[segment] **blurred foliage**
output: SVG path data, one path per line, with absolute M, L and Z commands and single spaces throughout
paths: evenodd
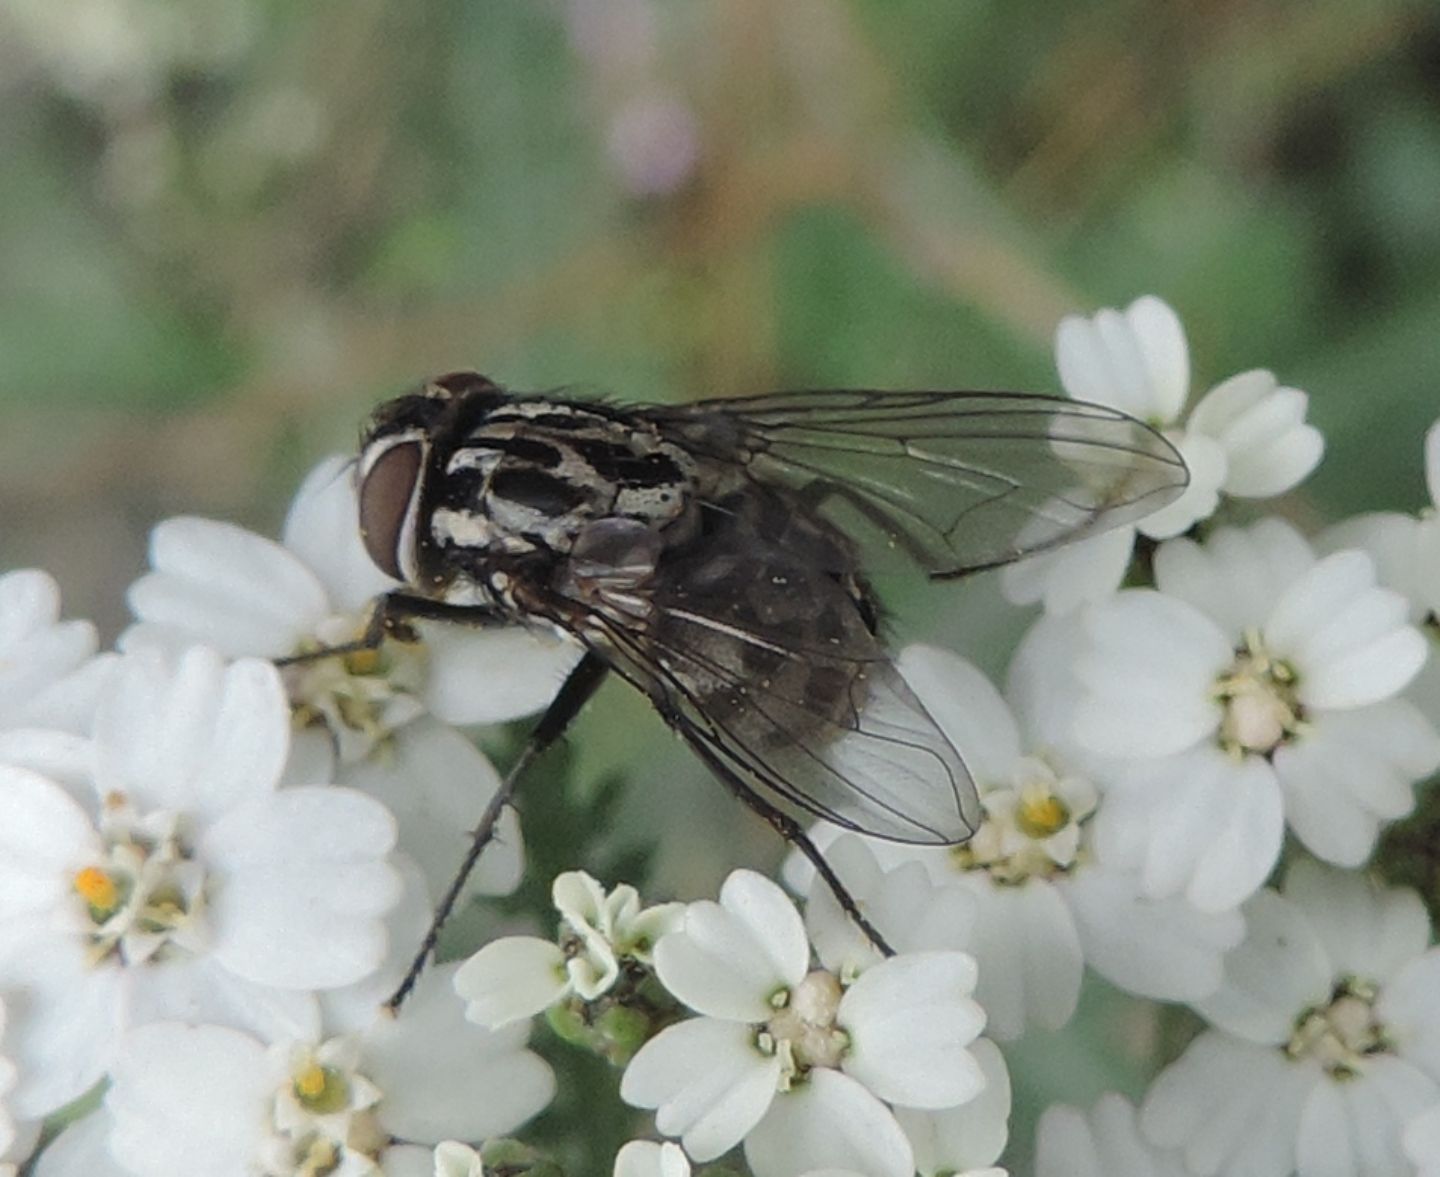
M 1422 501 L 1420 435 L 1436 415 L 1440 252 L 1440 8 L 1417 0 L 978 0 L 956 5 L 923 0 L 443 0 L 400 6 L 377 0 L 65 0 L 0 0 L 0 555 L 4 566 L 39 564 L 60 576 L 71 608 L 113 631 L 123 622 L 122 586 L 143 566 L 145 533 L 158 517 L 196 511 L 272 529 L 301 472 L 322 453 L 347 446 L 370 403 L 427 373 L 474 366 L 515 387 L 581 386 L 646 400 L 818 385 L 1055 387 L 1048 342 L 1059 315 L 1157 292 L 1177 306 L 1190 331 L 1197 385 L 1258 365 L 1307 390 L 1330 447 L 1325 465 L 1289 509 L 1304 520 Z M 686 870 L 660 873 L 682 892 L 711 886 L 727 864 L 776 851 L 670 744 L 639 703 L 609 690 L 581 734 L 604 771 L 645 759 L 630 819 Z M 1102 998 L 1071 1045 L 1026 1046 L 1016 1070 L 1022 1122 L 1078 1075 L 1131 1088 L 1148 1067 L 1147 1026 Z M 994 664 L 1004 647 L 990 587 L 899 600 L 900 631 L 938 638 Z

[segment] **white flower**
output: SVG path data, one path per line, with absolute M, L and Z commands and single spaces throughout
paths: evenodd
M 1268 370 L 1247 371 L 1222 382 L 1205 395 L 1182 424 L 1190 383 L 1188 344 L 1176 313 L 1159 298 L 1144 296 L 1122 311 L 1105 308 L 1089 318 L 1067 315 L 1056 330 L 1056 360 L 1062 384 L 1070 397 L 1123 410 L 1162 431 L 1185 457 L 1191 481 L 1181 498 L 1133 525 L 1024 561 L 1005 570 L 1004 591 L 1016 603 L 1043 601 L 1048 612 L 1067 612 L 1085 601 L 1102 599 L 1121 584 L 1137 532 L 1157 540 L 1176 536 L 1215 512 L 1221 492 L 1235 497 L 1268 498 L 1293 488 L 1319 464 L 1324 439 L 1305 419 L 1307 396 L 1297 389 L 1281 387 Z
M 1141 1110 L 1141 1130 L 1158 1147 L 1182 1149 L 1187 1168 L 1203 1177 L 1330 1177 L 1378 1177 L 1408 1173 L 1401 1140 L 1408 1121 L 1440 1100 L 1440 949 L 1430 948 L 1430 925 L 1423 906 L 1413 891 L 1379 888 L 1360 875 L 1301 861 L 1291 868 L 1281 893 L 1261 891 L 1245 906 L 1248 939 L 1226 959 L 1226 984 L 1197 1008 L 1213 1025 L 1155 1080 Z
M 576 656 L 574 646 L 525 629 L 482 630 L 419 623 L 420 644 L 387 639 L 378 650 L 290 665 L 283 673 L 301 731 L 294 741 L 288 779 L 326 779 L 363 789 L 387 803 L 399 822 L 399 845 L 423 866 L 433 894 L 440 894 L 469 844 L 467 832 L 498 785 L 497 773 L 479 750 L 444 723 L 498 723 L 528 714 L 548 703 Z M 279 658 L 354 640 L 363 634 L 375 597 L 397 586 L 374 567 L 360 539 L 350 464 L 337 457 L 318 464 L 297 493 L 279 543 L 226 523 L 184 516 L 162 522 L 151 535 L 151 571 L 130 587 L 129 600 L 139 620 L 120 637 L 124 648 L 154 645 L 172 649 L 199 640 L 229 655 Z M 504 811 L 497 837 L 469 882 L 466 893 L 507 893 L 517 886 L 522 869 L 521 834 L 512 810 Z
M 976 997 L 987 1011 L 989 1032 L 1002 1040 L 1018 1038 L 1030 1024 L 1057 1030 L 1075 1013 L 1086 962 L 1116 984 L 1148 997 L 1186 1001 L 1204 996 L 1220 984 L 1222 954 L 1239 942 L 1244 930 L 1238 915 L 1200 912 L 1180 897 L 1148 898 L 1134 870 L 1117 869 L 1094 853 L 1091 816 L 1110 802 L 1091 784 L 1091 774 L 1104 768 L 1094 756 L 1086 758 L 1067 737 L 1074 700 L 1063 698 L 1075 649 L 1075 627 L 1066 619 L 1045 617 L 1025 637 L 1011 664 L 1006 702 L 978 669 L 949 651 L 914 645 L 903 650 L 898 663 L 908 682 L 966 761 L 979 790 L 986 819 L 969 843 L 947 849 L 904 846 L 847 835 L 834 842 L 834 827 L 814 831 L 836 870 L 880 931 L 899 948 L 963 947 L 980 965 Z M 919 864 L 943 894 L 963 893 L 970 901 L 968 930 L 940 939 L 931 899 L 909 884 L 898 898 L 887 898 Z M 809 886 L 811 915 L 822 911 L 849 930 L 826 887 L 791 874 L 790 881 Z M 811 927 L 816 945 L 825 945 L 822 929 Z
M 141 1177 L 191 1177 L 201 1156 L 207 1172 L 302 1177 L 307 1174 L 404 1175 L 432 1170 L 434 1144 L 443 1139 L 477 1140 L 511 1131 L 540 1110 L 553 1095 L 554 1081 L 548 1065 L 525 1049 L 523 1029 L 493 1034 L 465 1022 L 449 991 L 453 969 L 443 965 L 422 978 L 400 1019 L 378 1011 L 366 1031 L 326 1038 L 316 1033 L 268 1042 L 231 1027 L 155 1022 L 130 1032 L 121 1046 L 103 1108 L 109 1152 L 121 1171 Z M 78 1177 L 82 1169 L 67 1167 L 44 1171 L 45 1177 Z
M 1202 909 L 1233 907 L 1261 884 L 1277 860 L 1284 820 L 1315 854 L 1339 865 L 1356 866 L 1369 856 L 1381 824 L 1406 815 L 1413 806 L 1413 784 L 1440 766 L 1440 736 L 1410 703 L 1395 697 L 1426 659 L 1426 641 L 1406 620 L 1407 604 L 1398 594 L 1376 586 L 1374 565 L 1364 553 L 1345 550 L 1319 560 L 1292 527 L 1269 519 L 1246 529 L 1221 529 L 1203 546 L 1184 539 L 1163 544 L 1154 558 L 1158 591 L 1129 590 L 1090 611 L 1082 621 L 1091 643 L 1075 666 L 1085 692 L 1075 712 L 1075 736 L 1097 751 L 1129 762 L 1113 780 L 1096 834 L 1104 858 L 1140 870 L 1149 895 L 1185 894 Z
M 386 950 L 382 917 L 399 896 L 399 878 L 387 861 L 395 825 L 381 804 L 353 790 L 324 786 L 277 787 L 289 743 L 289 712 L 278 674 L 267 662 L 245 658 L 227 667 L 212 651 L 194 647 L 172 667 L 155 655 L 130 655 L 119 665 L 97 713 L 91 803 L 83 805 L 53 781 L 29 769 L 0 766 L 0 987 L 20 996 L 9 1049 L 22 1068 L 14 1105 L 23 1116 L 47 1113 L 87 1090 L 107 1070 L 124 1028 L 162 1016 L 214 1020 L 265 1030 L 302 1017 L 308 990 L 350 984 L 377 968 Z
M 96 698 L 113 658 L 96 655 L 97 635 L 90 621 L 60 621 L 60 593 L 54 579 L 39 570 L 22 570 L 0 575 L 0 734 L 32 727 L 80 734 L 88 729 Z M 0 735 L 0 749 L 7 749 L 5 734 Z
M 1036 1177 L 1190 1177 L 1178 1154 L 1164 1152 L 1149 1143 L 1140 1135 L 1135 1108 L 1123 1097 L 1112 1093 L 1102 1096 L 1088 1113 L 1063 1104 L 1053 1104 L 1044 1111 L 1037 1129 Z
M 650 965 L 654 946 L 663 935 L 678 928 L 683 919 L 684 904 L 671 903 L 642 908 L 635 888 L 621 884 L 607 894 L 601 884 L 581 870 L 559 874 L 552 883 L 552 899 L 561 919 L 558 941 L 529 937 L 505 937 L 491 942 L 469 958 L 455 975 L 456 990 L 467 1003 L 466 1017 L 492 1030 L 523 1020 L 572 996 L 591 1003 L 609 992 L 620 978 L 624 959 Z
M 299 490 L 278 543 L 227 523 L 187 517 L 168 520 L 155 527 L 151 541 L 152 571 L 131 586 L 128 599 L 139 621 L 120 638 L 123 648 L 155 643 L 170 647 L 201 641 L 231 656 L 286 657 L 362 637 L 374 598 L 398 586 L 374 566 L 361 542 L 351 464 L 335 456 L 317 465 Z M 579 653 L 574 645 L 527 630 L 471 630 L 420 622 L 415 629 L 427 639 L 420 645 L 388 639 L 378 651 L 303 664 L 286 670 L 293 700 L 302 717 L 324 725 L 336 741 L 342 762 L 361 760 L 395 731 L 427 711 L 448 723 L 497 723 L 529 714 L 547 703 Z
M 847 987 L 829 968 L 812 969 L 802 918 L 777 885 L 751 871 L 736 871 L 725 881 L 719 903 L 704 901 L 687 905 L 684 929 L 662 938 L 655 952 L 659 979 L 674 995 L 702 1016 L 669 1027 L 642 1048 L 625 1071 L 620 1094 L 631 1105 L 657 1109 L 656 1125 L 663 1134 L 679 1137 L 695 1160 L 714 1159 L 743 1139 L 748 1164 L 757 1177 L 784 1177 L 816 1167 L 847 1167 L 878 1177 L 912 1177 L 912 1148 L 886 1102 L 927 1109 L 953 1107 L 977 1096 L 985 1076 L 968 1047 L 983 1026 L 984 1013 L 970 997 L 976 970 L 970 957 L 958 952 L 907 953 L 870 966 Z

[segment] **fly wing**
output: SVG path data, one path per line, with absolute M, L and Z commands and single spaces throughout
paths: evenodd
M 833 519 L 854 534 L 874 526 L 936 577 L 950 577 L 998 565 L 1144 517 L 1177 498 L 1189 481 L 1185 462 L 1162 436 L 1144 424 L 1111 408 L 1067 399 L 1007 393 L 943 392 L 816 391 L 787 393 L 646 409 L 642 412 L 684 447 L 713 461 L 732 464 L 759 483 L 805 492 Z
M 585 628 L 601 634 L 598 647 L 622 675 L 648 693 L 664 717 L 734 789 L 753 793 L 786 812 L 820 816 L 848 829 L 908 843 L 949 844 L 965 840 L 979 826 L 979 805 L 974 785 L 961 758 L 890 661 L 853 596 L 835 575 L 778 547 L 730 541 L 722 534 L 669 564 L 647 589 L 648 619 L 644 627 L 598 609 Z

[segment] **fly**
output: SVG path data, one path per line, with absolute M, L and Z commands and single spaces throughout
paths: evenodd
M 429 935 L 391 1005 L 404 999 L 522 772 L 555 740 L 611 670 L 642 692 L 720 780 L 809 857 L 851 917 L 885 947 L 800 824 L 816 817 L 868 835 L 917 844 L 955 844 L 973 835 L 981 819 L 978 795 L 964 761 L 899 674 L 878 636 L 880 608 L 863 572 L 868 541 L 902 551 L 936 580 L 990 568 L 1139 519 L 1178 497 L 1189 479 L 1182 457 L 1157 432 L 1116 410 L 1066 399 L 990 392 L 814 391 L 666 406 L 627 406 L 507 392 L 477 373 L 453 373 L 379 406 L 364 430 L 357 469 L 360 530 L 372 561 L 403 586 L 380 599 L 362 646 L 373 646 L 414 618 L 550 627 L 576 638 L 585 650 L 481 819 L 461 873 L 441 901 Z

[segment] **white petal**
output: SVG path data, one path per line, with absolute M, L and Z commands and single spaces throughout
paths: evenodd
M 19 1084 L 6 1098 L 9 1110 L 19 1117 L 39 1119 L 88 1091 L 111 1066 L 119 1042 L 125 971 L 116 965 L 93 965 L 80 938 L 68 934 L 19 937 L 12 927 L 0 947 L 0 988 L 5 992 L 8 1019 L 4 1052 L 19 1069 Z
M 320 461 L 305 477 L 291 505 L 282 532 L 282 542 L 321 582 L 334 610 L 359 613 L 371 600 L 396 586 L 396 582 L 381 572 L 366 553 L 358 525 L 358 504 L 353 479 L 354 463 L 349 457 L 334 454 Z
M 898 659 L 899 669 L 926 709 L 956 749 L 961 751 L 974 779 L 982 786 L 1005 779 L 1021 753 L 1018 730 L 1009 708 L 989 680 L 976 666 L 955 654 L 933 646 L 911 645 L 902 650 Z
M 1236 375 L 1216 386 L 1199 403 L 1188 419 L 1188 428 L 1206 433 L 1220 441 L 1227 453 L 1228 467 L 1225 489 L 1228 494 L 1244 497 L 1269 497 L 1293 488 L 1316 467 L 1323 453 L 1323 438 L 1317 429 L 1304 423 L 1308 399 L 1299 389 L 1279 387 L 1272 372 L 1253 370 Z
M 197 1158 L 205 1158 L 206 1172 L 240 1174 L 253 1164 L 268 1116 L 268 1105 L 282 1077 L 262 1044 L 247 1035 L 227 1028 L 163 1022 L 141 1027 L 127 1036 L 113 1071 L 105 1103 L 113 1118 L 111 1150 L 137 1172 L 152 1177 L 193 1177 Z
M 1035 878 L 1015 887 L 995 885 L 987 873 L 975 872 L 960 881 L 977 899 L 977 919 L 972 950 L 980 968 L 975 996 L 988 1015 L 988 1033 L 1002 1042 L 1018 1038 L 1032 1022 L 1045 1029 L 1056 1029 L 1068 1022 L 1078 1002 L 1084 958 L 1072 914 L 1052 883 Z
M 1189 389 L 1188 349 L 1179 319 L 1167 304 L 1151 295 L 1136 300 L 1122 313 L 1106 307 L 1088 319 L 1067 315 L 1056 330 L 1056 360 L 1062 384 L 1072 397 L 1118 408 L 1143 419 L 1168 425 L 1178 417 Z
M 1297 905 L 1269 890 L 1263 890 L 1243 908 L 1248 927 L 1245 942 L 1224 960 L 1224 983 L 1214 994 L 1193 1004 L 1212 1023 L 1247 1041 L 1280 1045 L 1290 1037 L 1298 1010 L 1328 1004 L 1337 974 L 1314 927 Z
M 104 849 L 86 811 L 58 784 L 28 769 L 0 765 L 0 921 L 27 922 L 37 920 L 47 923 L 73 903 L 70 889 L 75 873 L 102 860 Z
M 957 1107 L 935 1111 L 896 1108 L 895 1116 L 911 1142 L 918 1172 L 926 1175 L 953 1174 L 983 1168 L 998 1159 L 1008 1139 L 1008 1124 L 1011 1108 L 1011 1086 L 1008 1070 L 999 1049 L 990 1041 L 984 1038 L 975 1040 L 970 1049 L 984 1073 L 985 1087 L 976 1097 Z
M 68 1125 L 45 1149 L 35 1163 L 33 1177 L 134 1177 L 134 1171 L 125 1167 L 111 1154 L 109 1144 L 112 1118 L 103 1107 Z
M 213 650 L 191 646 L 173 666 L 151 653 L 129 654 L 118 669 L 111 694 L 101 704 L 96 719 L 96 778 L 100 790 L 124 792 L 143 807 L 174 809 L 211 820 L 237 804 L 269 793 L 277 784 L 289 751 L 289 706 L 277 671 L 266 661 L 246 658 L 226 666 Z
M 723 883 L 718 904 L 705 901 L 690 904 L 686 910 L 684 930 L 664 937 L 655 950 L 656 969 L 661 981 L 675 996 L 697 1011 L 716 1017 L 763 1023 L 773 1011 L 768 1001 L 779 989 L 797 984 L 809 969 L 809 947 L 803 923 L 792 902 L 776 884 L 751 870 L 736 870 Z
M 1286 899 L 1301 911 L 1323 943 L 1334 975 L 1354 975 L 1382 983 L 1424 952 L 1430 942 L 1430 924 L 1419 895 L 1409 889 L 1383 887 L 1360 873 L 1333 869 L 1301 858 L 1287 872 L 1283 889 Z
M 381 1127 L 392 1136 L 412 1140 L 428 1141 L 445 1138 L 478 1140 L 510 1133 L 549 1104 L 556 1087 L 551 1067 L 524 1047 L 525 1027 L 516 1026 L 510 1031 L 491 1032 L 466 1020 L 454 994 L 457 966 L 443 964 L 424 973 L 398 1019 L 379 1011 L 365 1038 L 365 1072 L 387 1095 L 378 1112 Z
M 1376 1002 L 1376 1015 L 1396 1044 L 1396 1051 L 1424 1069 L 1433 1077 L 1440 1079 L 1440 949 L 1431 949 L 1410 962 L 1388 981 Z
M 1180 898 L 1143 898 L 1133 877 L 1091 865 L 1057 882 L 1056 889 L 1071 907 L 1087 963 L 1110 982 L 1139 995 L 1167 1001 L 1193 1001 L 1213 993 L 1222 979 L 1224 954 L 1242 940 L 1245 924 L 1237 912 L 1204 913 Z
M 1002 590 L 1009 601 L 1018 605 L 1043 602 L 1046 614 L 1065 615 L 1086 603 L 1105 599 L 1120 587 L 1130 560 L 1136 533 L 1134 526 L 1120 526 L 1099 535 L 1049 550 L 1006 566 L 1001 573 Z
M 1201 1175 L 1242 1173 L 1249 1177 L 1290 1177 L 1295 1164 L 1297 1134 L 1302 1106 L 1311 1088 L 1320 1082 L 1318 1069 L 1290 1063 L 1276 1048 L 1243 1042 L 1209 1031 L 1193 1041 L 1179 1060 L 1164 1070 L 1150 1087 L 1141 1110 L 1141 1130 L 1154 1146 L 1182 1149 L 1188 1168 Z
M 1322 858 L 1340 865 L 1357 866 L 1369 857 L 1381 823 L 1405 816 L 1414 806 L 1413 784 L 1431 774 L 1440 762 L 1440 739 L 1428 721 L 1406 700 L 1391 699 L 1369 707 L 1317 715 L 1300 737 L 1275 752 L 1274 766 L 1284 789 L 1288 820 L 1306 845 Z
M 1440 1087 L 1401 1060 L 1382 1056 L 1372 1061 L 1363 1077 L 1352 1083 L 1317 1083 L 1307 1100 L 1299 1126 L 1297 1169 L 1301 1177 L 1388 1177 L 1409 1172 L 1401 1143 L 1404 1124 L 1440 1096 Z
M 1372 512 L 1351 517 L 1325 529 L 1316 539 L 1316 549 L 1324 554 L 1355 548 L 1369 554 L 1375 564 L 1379 583 L 1402 594 L 1409 602 L 1409 621 L 1419 624 L 1440 600 L 1440 587 L 1433 583 L 1428 552 L 1436 537 L 1432 519 L 1422 520 L 1396 512 Z
M 155 1021 L 181 1021 L 191 1024 L 216 1024 L 244 1032 L 263 1042 L 318 1037 L 322 1012 L 313 994 L 304 991 L 282 990 L 248 981 L 228 971 L 210 955 L 198 955 L 164 962 L 164 966 L 125 970 L 124 1023 L 132 1027 Z
M 683 1151 L 676 1144 L 634 1140 L 624 1145 L 616 1155 L 612 1177 L 690 1177 L 690 1165 Z
M 1263 627 L 1267 645 L 1294 662 L 1300 677 L 1298 688 L 1302 701 L 1315 708 L 1357 707 L 1395 694 L 1415 675 L 1426 656 L 1425 640 L 1405 622 L 1409 607 L 1401 596 L 1375 586 L 1375 566 L 1366 553 L 1345 550 L 1326 557 L 1292 585 L 1280 599 Z
M 357 788 L 384 803 L 398 821 L 398 847 L 420 863 L 433 896 L 438 898 L 450 883 L 471 842 L 470 832 L 501 782 L 497 771 L 472 742 L 451 728 L 425 716 L 393 733 L 385 756 L 368 758 L 343 767 L 338 783 Z M 460 903 L 477 894 L 493 895 L 510 894 L 519 883 L 524 863 L 523 843 L 514 809 L 505 808 L 496 838 L 486 849 L 461 894 Z
M 1092 645 L 1077 660 L 1075 672 L 1085 691 L 1076 711 L 1077 738 L 1099 752 L 1119 756 L 1158 756 L 1180 751 L 1217 730 L 1221 711 L 1211 695 L 1211 686 L 1233 657 L 1230 643 L 1208 618 L 1188 605 L 1148 590 L 1124 592 L 1105 604 L 1092 608 L 1083 619 Z
M 864 972 L 842 996 L 836 1022 L 850 1034 L 850 1046 L 842 1068 L 886 1101 L 919 1108 L 948 1108 L 974 1097 L 983 1086 L 984 1076 L 967 1047 L 984 1027 L 985 1011 L 967 995 L 973 991 L 977 974 L 974 959 L 960 952 L 908 953 L 887 959 Z
M 815 1169 L 837 1169 L 878 1177 L 912 1177 L 914 1166 L 909 1143 L 891 1111 L 855 1080 L 833 1070 L 815 1069 L 807 1083 L 777 1097 L 768 1112 L 745 1140 L 745 1159 L 754 1177 L 789 1177 Z
M 755 1047 L 751 1027 L 710 1018 L 698 1018 L 672 1025 L 644 1045 L 631 1061 L 622 1078 L 620 1095 L 631 1106 L 656 1109 L 656 1127 L 666 1135 L 681 1136 L 687 1152 L 697 1161 L 713 1160 L 738 1143 L 760 1120 L 774 1097 L 780 1070 L 779 1058 L 762 1056 Z
M 1157 1150 L 1141 1137 L 1134 1107 L 1123 1097 L 1109 1092 L 1100 1098 L 1088 1115 L 1066 1105 L 1052 1104 L 1042 1115 L 1037 1130 L 1036 1177 L 1190 1177 L 1178 1155 Z
M 170 636 L 174 647 L 198 643 L 209 645 L 232 656 L 250 654 L 273 658 L 288 655 L 331 611 L 324 589 L 314 574 L 294 555 L 275 542 L 231 524 L 192 517 L 180 517 L 164 521 L 152 531 L 150 550 L 152 571 L 133 584 L 126 596 L 139 621 Z M 135 638 L 122 634 L 121 648 L 130 648 Z
M 424 701 L 430 711 L 444 722 L 460 725 L 500 723 L 530 715 L 549 704 L 583 652 L 578 643 L 530 628 L 470 629 L 452 624 L 424 623 L 419 626 L 430 655 Z
M 1418 1177 L 1436 1177 L 1440 1172 L 1440 1103 L 1408 1122 L 1402 1138 L 1406 1156 L 1419 1170 Z
M 1181 894 L 1203 911 L 1226 911 L 1239 905 L 1263 883 L 1279 858 L 1284 828 L 1280 789 L 1271 766 L 1259 756 L 1235 761 L 1213 745 L 1202 745 L 1174 756 L 1135 762 L 1113 774 L 1112 788 L 1091 826 L 1099 858 L 1111 868 L 1139 871 L 1143 893 L 1155 899 Z
M 398 901 L 402 889 L 398 873 L 385 859 L 394 843 L 395 821 L 380 803 L 351 789 L 315 786 L 291 788 L 233 809 L 207 831 L 200 844 L 201 859 L 213 865 L 219 881 L 212 899 L 217 958 L 238 975 L 283 988 L 328 988 L 355 982 L 376 968 L 385 957 L 386 933 L 381 917 Z
M 567 987 L 564 952 L 553 942 L 532 937 L 504 937 L 487 944 L 465 961 L 455 978 L 456 992 L 467 1002 L 466 1017 L 482 1026 L 494 1029 L 531 1017 L 562 997 Z
M 1139 531 L 1150 538 L 1167 539 L 1182 533 L 1199 521 L 1210 517 L 1218 506 L 1221 487 L 1227 472 L 1225 452 L 1218 443 L 1202 434 L 1188 433 L 1170 438 L 1183 457 L 1189 472 L 1189 482 L 1181 496 L 1166 506 L 1141 519 L 1137 525 Z
M 1167 540 L 1156 552 L 1154 565 L 1156 584 L 1164 594 L 1184 600 L 1212 619 L 1222 632 L 1237 639 L 1248 630 L 1264 625 L 1279 596 L 1317 562 L 1310 545 L 1290 523 L 1268 517 L 1246 528 L 1225 527 L 1217 529 L 1203 545 L 1188 539 Z

